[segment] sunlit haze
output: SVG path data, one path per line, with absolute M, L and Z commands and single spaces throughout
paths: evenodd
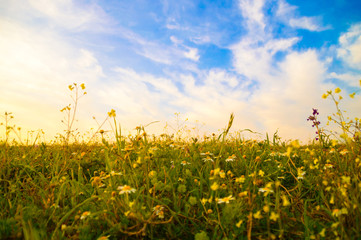
M 361 78 L 361 0 L 321 0 L 311 1 L 261 0 L 217 1 L 181 0 L 177 1 L 161 0 L 104 1 L 96 0 L 1 0 L 0 7 L 0 113 L 12 112 L 14 117 L 11 121 L 25 131 L 43 129 L 48 140 L 67 128 L 62 122 L 64 115 L 60 110 L 72 102 L 68 85 L 85 83 L 87 94 L 80 99 L 74 127 L 84 132 L 98 127 L 93 117 L 101 124 L 111 109 L 115 110 L 124 133 L 131 132 L 137 126 L 159 121 L 148 126 L 149 133 L 161 133 L 168 122 L 170 134 L 176 127 L 175 113 L 179 113 L 180 125 L 185 118 L 188 126 L 210 134 L 226 127 L 230 114 L 235 115 L 232 131 L 247 129 L 261 133 L 259 137 L 264 139 L 266 133 L 272 136 L 277 130 L 281 139 L 300 139 L 306 141 L 315 137 L 315 131 L 306 120 L 314 108 L 318 109 L 322 128 L 326 127 L 327 117 L 336 111 L 331 99 L 322 99 L 322 94 L 339 86 L 344 97 L 340 107 L 347 111 L 346 116 L 361 117 L 361 92 L 359 82 Z M 347 95 L 357 92 L 353 100 Z M 110 129 L 107 123 L 103 128 Z

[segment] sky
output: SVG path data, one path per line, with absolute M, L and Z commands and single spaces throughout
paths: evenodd
M 321 127 L 326 127 L 326 117 L 336 111 L 331 99 L 322 99 L 322 94 L 337 87 L 341 88 L 344 95 L 341 106 L 349 117 L 361 117 L 361 91 L 359 83 L 361 76 L 361 0 L 323 0 L 307 1 L 285 0 L 176 0 L 88 0 L 1 0 L 0 8 L 0 113 L 11 112 L 15 118 L 10 121 L 26 131 L 43 129 L 48 140 L 67 128 L 62 122 L 65 116 L 61 109 L 72 102 L 68 85 L 74 83 L 85 83 L 87 94 L 80 99 L 74 129 L 84 132 L 96 129 L 111 109 L 115 110 L 124 133 L 131 133 L 136 126 L 145 126 L 154 121 L 159 121 L 146 127 L 148 133 L 172 132 L 185 126 L 194 134 L 220 132 L 227 124 L 230 114 L 234 112 L 233 132 L 248 129 L 258 133 L 256 137 L 264 139 L 266 132 L 271 136 L 276 132 L 283 140 L 298 139 L 305 141 L 315 138 L 315 131 L 306 120 L 315 107 L 320 113 Z M 354 99 L 347 97 L 351 92 L 357 92 Z M 103 129 L 110 129 L 109 125 L 103 125 Z

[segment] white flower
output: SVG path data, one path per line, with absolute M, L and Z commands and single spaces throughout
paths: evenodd
M 116 189 L 120 191 L 119 193 L 120 195 L 125 193 L 129 194 L 127 193 L 132 193 L 136 192 L 136 189 L 129 187 L 131 186 L 125 185 L 124 186 L 120 186 Z

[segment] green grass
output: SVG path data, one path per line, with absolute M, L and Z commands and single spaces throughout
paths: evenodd
M 112 239 L 139 237 L 147 239 L 194 239 L 220 239 L 273 238 L 296 239 L 328 239 L 332 238 L 353 239 L 361 237 L 360 145 L 350 148 L 340 143 L 326 150 L 318 145 L 300 146 L 281 144 L 272 145 L 264 141 L 234 139 L 222 141 L 214 137 L 199 141 L 185 142 L 166 136 L 151 139 L 144 133 L 133 138 L 121 140 L 118 144 L 88 145 L 73 144 L 66 147 L 60 145 L 12 146 L 0 145 L 1 164 L 0 177 L 0 237 L 10 239 L 22 238 L 29 239 L 96 239 L 104 235 Z M 119 194 L 118 186 L 126 185 L 135 188 L 135 192 Z M 217 203 L 227 197 L 231 197 L 230 203 Z
M 317 124 L 319 141 L 306 145 L 300 145 L 298 141 L 282 142 L 276 135 L 263 141 L 249 140 L 238 137 L 230 137 L 228 133 L 232 125 L 233 115 L 223 133 L 218 136 L 184 139 L 164 134 L 157 137 L 148 135 L 143 127 L 138 127 L 135 136 L 122 136 L 115 120 L 115 112 L 111 111 L 108 118 L 114 118 L 113 129 L 115 140 L 106 140 L 105 133 L 100 131 L 102 142 L 70 143 L 72 124 L 67 124 L 67 131 L 62 143 L 42 143 L 38 140 L 20 144 L 10 144 L 9 136 L 14 127 L 9 127 L 9 114 L 5 114 L 6 137 L 0 143 L 0 239 L 197 239 L 361 239 L 361 149 L 359 125 L 342 124 L 343 135 L 340 141 L 331 140 Z M 72 122 L 76 112 L 71 113 L 68 109 L 68 122 Z M 348 134 L 353 125 L 357 130 L 353 136 Z M 317 123 L 317 115 L 314 110 L 311 121 Z

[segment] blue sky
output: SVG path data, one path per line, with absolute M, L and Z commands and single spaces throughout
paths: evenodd
M 1 2 L 0 15 L 0 81 L 1 85 L 0 110 L 14 113 L 16 123 L 26 129 L 43 129 L 50 138 L 64 129 L 60 121 L 63 117 L 59 110 L 70 101 L 66 86 L 74 82 L 86 83 L 88 95 L 81 99 L 77 127 L 83 131 L 98 127 L 92 117 L 103 119 L 111 108 L 117 110 L 118 119 L 126 131 L 131 131 L 136 126 L 154 121 L 161 121 L 149 127 L 148 131 L 156 133 L 163 131 L 166 123 L 175 126 L 174 113 L 180 112 L 183 119 L 188 118 L 187 125 L 209 133 L 217 131 L 226 125 L 230 113 L 234 112 L 236 117 L 233 130 L 251 129 L 258 132 L 272 134 L 277 130 L 283 139 L 312 139 L 314 131 L 306 120 L 313 108 L 319 108 L 322 120 L 335 111 L 331 101 L 320 99 L 323 93 L 338 86 L 342 88 L 345 96 L 343 105 L 351 117 L 361 116 L 360 100 L 361 54 L 361 2 L 357 0 L 311 1 L 280 0 L 196 1 L 192 0 L 168 1 L 154 1 L 140 0 L 128 1 L 16 0 L 6 0 Z M 346 94 L 357 91 L 355 99 L 348 99 Z

